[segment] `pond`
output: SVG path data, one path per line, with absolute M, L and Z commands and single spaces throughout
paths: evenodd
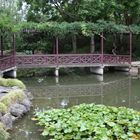
M 11 139 L 9 140 L 45 140 L 47 139 L 42 137 L 44 136 L 40 136 L 40 131 L 38 127 L 30 120 L 33 116 L 34 110 L 42 109 L 57 108 L 65 108 L 83 103 L 92 103 L 108 105 L 113 106 L 124 106 L 135 109 L 140 111 L 140 78 L 136 77 L 131 77 L 123 73 L 119 73 L 113 72 L 115 73 L 110 73 L 106 74 L 102 77 L 103 76 L 89 74 L 87 75 L 78 75 L 74 74 L 65 76 L 60 76 L 59 79 L 50 76 L 46 77 L 23 78 L 21 80 L 26 84 L 27 88 L 31 91 L 34 96 L 33 105 L 32 109 L 29 113 L 16 123 L 15 122 L 14 128 L 11 132 Z

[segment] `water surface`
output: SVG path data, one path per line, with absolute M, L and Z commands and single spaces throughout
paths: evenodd
M 90 74 L 81 76 L 82 75 L 78 75 L 74 74 L 66 76 L 60 76 L 59 80 L 54 77 L 46 77 L 24 78 L 20 79 L 25 83 L 27 87 L 32 93 L 34 95 L 33 106 L 30 112 L 23 118 L 16 123 L 15 123 L 13 131 L 11 132 L 12 138 L 9 140 L 45 140 L 47 139 L 40 136 L 39 128 L 30 120 L 32 119 L 34 110 L 39 109 L 39 110 L 53 108 L 65 108 L 83 103 L 92 103 L 109 105 L 114 106 L 123 106 L 135 109 L 140 111 L 140 78 L 134 78 L 127 75 L 123 73 L 112 73 L 108 74 L 105 74 L 104 77 Z

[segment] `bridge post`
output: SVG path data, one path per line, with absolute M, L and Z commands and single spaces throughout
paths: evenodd
M 56 63 L 57 67 L 55 69 L 55 76 L 58 77 L 59 75 L 59 69 L 58 65 L 59 65 L 58 61 L 59 57 L 58 59 L 59 50 L 58 37 L 56 37 L 56 56 L 57 54 L 56 60 L 57 58 Z
M 17 76 L 17 69 L 13 69 L 15 70 L 12 70 L 11 75 L 12 77 L 16 78 Z
M 59 84 L 59 77 L 55 77 L 55 81 L 58 86 Z
M 4 77 L 3 76 L 3 72 L 1 70 L 0 72 L 0 78 Z
M 104 66 L 97 66 L 99 67 L 94 67 L 90 68 L 90 70 L 91 72 L 96 74 L 103 75 L 104 73 Z
M 103 62 L 104 56 L 103 58 L 104 50 L 104 39 L 103 35 L 104 35 L 102 31 L 101 36 L 101 63 L 103 66 Z
M 130 63 L 131 65 L 132 57 L 132 33 L 130 31 L 129 36 L 129 45 L 130 51 L 129 49 L 130 53 L 130 55 L 129 53 L 130 57 Z
M 55 76 L 58 77 L 59 75 L 59 70 L 58 66 L 55 70 Z
M 4 74 L 2 75 L 5 75 L 9 77 L 16 78 L 17 76 L 17 68 L 16 67 L 10 70 L 2 73 Z
M 16 53 L 16 47 L 15 38 L 15 34 L 13 34 L 13 49 L 12 47 L 13 51 L 13 54 L 15 57 Z

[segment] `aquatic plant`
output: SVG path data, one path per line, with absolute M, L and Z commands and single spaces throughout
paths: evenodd
M 16 86 L 22 89 L 25 89 L 26 87 L 23 83 L 23 82 L 17 79 L 8 79 L 0 78 L 0 86 L 11 87 Z
M 9 134 L 6 130 L 3 124 L 1 122 L 0 124 L 0 140 L 7 140 L 9 138 Z
M 140 114 L 139 112 L 132 109 L 127 108 L 123 107 L 114 107 L 102 105 L 88 104 L 81 104 L 81 105 L 70 107 L 72 108 L 64 109 L 56 109 L 41 111 L 35 112 L 35 116 L 33 120 L 38 122 L 36 123 L 44 128 L 42 135 L 51 139 L 58 140 L 129 140 L 127 139 L 135 140 L 139 140 L 140 138 Z

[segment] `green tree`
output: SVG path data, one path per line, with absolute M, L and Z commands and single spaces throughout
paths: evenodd
M 135 0 L 131 1 L 125 0 L 116 0 L 116 5 L 117 5 L 116 9 L 114 13 L 115 21 L 118 23 L 120 23 L 128 25 L 132 24 L 136 24 L 140 22 L 140 17 L 139 19 L 140 13 L 140 0 Z

